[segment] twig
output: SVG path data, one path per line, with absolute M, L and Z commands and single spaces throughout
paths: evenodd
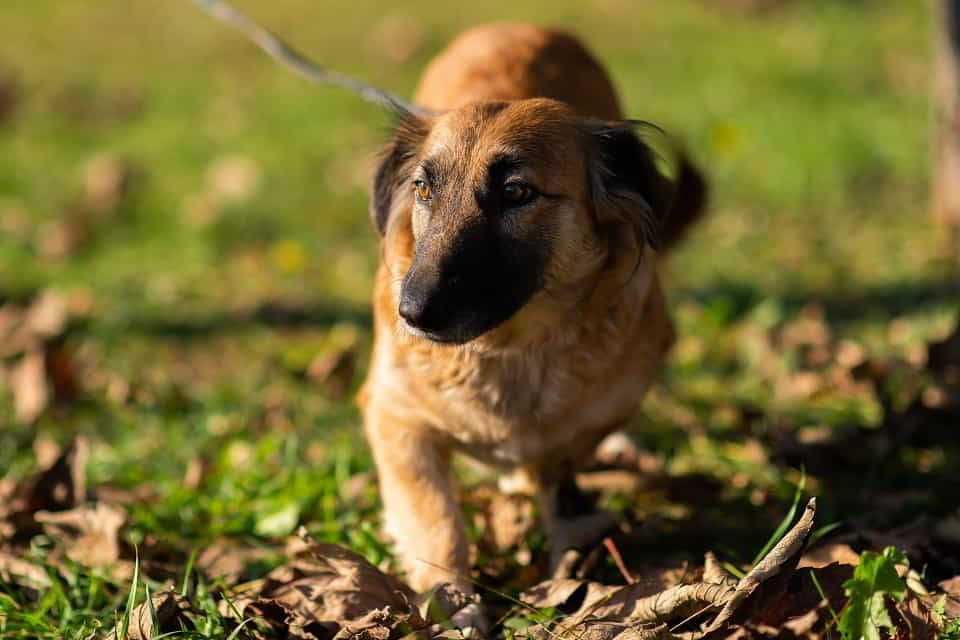
M 346 75 L 325 68 L 313 62 L 265 28 L 224 0 L 193 0 L 197 5 L 222 22 L 238 30 L 276 61 L 289 69 L 313 82 L 332 85 L 352 91 L 367 101 L 404 114 L 429 115 L 429 110 L 404 100 L 391 93 Z
M 607 537 L 603 539 L 603 543 L 621 574 L 628 584 L 634 584 L 636 581 L 635 577 L 630 573 L 623 560 L 622 556 L 612 538 Z

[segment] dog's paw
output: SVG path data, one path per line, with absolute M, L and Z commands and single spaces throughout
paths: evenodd
M 550 523 L 549 538 L 551 547 L 550 562 L 550 573 L 555 578 L 563 578 L 571 576 L 582 555 L 580 552 L 597 543 L 615 528 L 616 522 L 612 515 L 604 511 L 600 511 L 588 515 L 567 519 L 555 519 Z
M 463 637 L 469 639 L 481 639 L 489 637 L 490 626 L 483 607 L 479 601 L 475 601 L 468 604 L 457 612 L 451 617 L 451 621 L 455 628 L 460 631 Z
M 478 596 L 466 585 L 458 585 L 443 583 L 433 589 L 418 596 L 417 606 L 424 618 L 435 623 L 434 632 L 439 633 L 450 628 L 464 638 L 472 638 L 479 639 L 488 637 L 490 628 L 483 606 Z

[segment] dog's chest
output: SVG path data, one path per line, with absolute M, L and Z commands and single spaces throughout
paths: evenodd
M 622 340 L 597 341 L 549 350 L 534 350 L 484 355 L 467 352 L 439 363 L 431 359 L 412 362 L 412 372 L 420 384 L 420 395 L 429 409 L 434 428 L 444 432 L 463 449 L 479 459 L 502 464 L 526 464 L 554 455 L 565 455 L 576 444 L 596 440 L 617 427 L 636 410 L 659 360 L 659 354 L 637 352 L 637 348 L 623 345 Z
M 455 416 L 449 427 L 457 430 L 453 435 L 473 455 L 496 463 L 522 464 L 540 460 L 552 455 L 566 455 L 574 443 L 598 439 L 617 426 L 636 409 L 645 389 L 644 381 L 609 370 L 605 376 L 589 374 L 598 372 L 566 366 L 557 366 L 547 358 L 535 358 L 530 362 L 514 363 L 504 375 L 483 377 L 481 373 L 475 384 L 462 387 L 449 393 L 448 415 Z

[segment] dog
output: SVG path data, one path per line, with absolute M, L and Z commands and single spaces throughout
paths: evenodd
M 535 494 L 542 523 L 554 553 L 584 543 L 610 523 L 601 514 L 577 512 L 571 474 L 603 438 L 629 423 L 675 339 L 658 272 L 659 255 L 679 239 L 705 208 L 706 182 L 682 152 L 673 177 L 668 177 L 653 149 L 637 135 L 637 124 L 624 120 L 618 97 L 605 70 L 576 38 L 560 31 L 522 24 L 494 24 L 465 31 L 430 63 L 419 82 L 414 101 L 429 112 L 425 115 L 404 114 L 379 160 L 373 180 L 370 214 L 380 239 L 381 256 L 373 295 L 374 341 L 369 372 L 358 398 L 379 478 L 386 525 L 411 585 L 421 592 L 447 582 L 470 594 L 468 543 L 451 472 L 451 454 L 465 454 L 502 471 L 514 489 Z

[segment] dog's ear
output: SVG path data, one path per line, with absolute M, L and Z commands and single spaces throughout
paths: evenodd
M 598 219 L 601 224 L 627 224 L 633 230 L 638 243 L 644 243 L 655 249 L 663 249 L 673 244 L 703 210 L 706 199 L 706 184 L 699 172 L 682 152 L 676 154 L 675 177 L 671 178 L 663 169 L 656 152 L 635 133 L 636 122 L 588 123 L 587 128 L 591 150 L 590 159 L 591 188 Z
M 370 207 L 370 217 L 380 236 L 385 234 L 391 213 L 396 203 L 396 198 L 404 193 L 403 189 L 409 186 L 410 176 L 417 151 L 428 131 L 428 126 L 426 121 L 406 113 L 400 120 L 391 140 L 382 151 L 373 180 Z M 407 189 L 408 195 L 412 187 Z

